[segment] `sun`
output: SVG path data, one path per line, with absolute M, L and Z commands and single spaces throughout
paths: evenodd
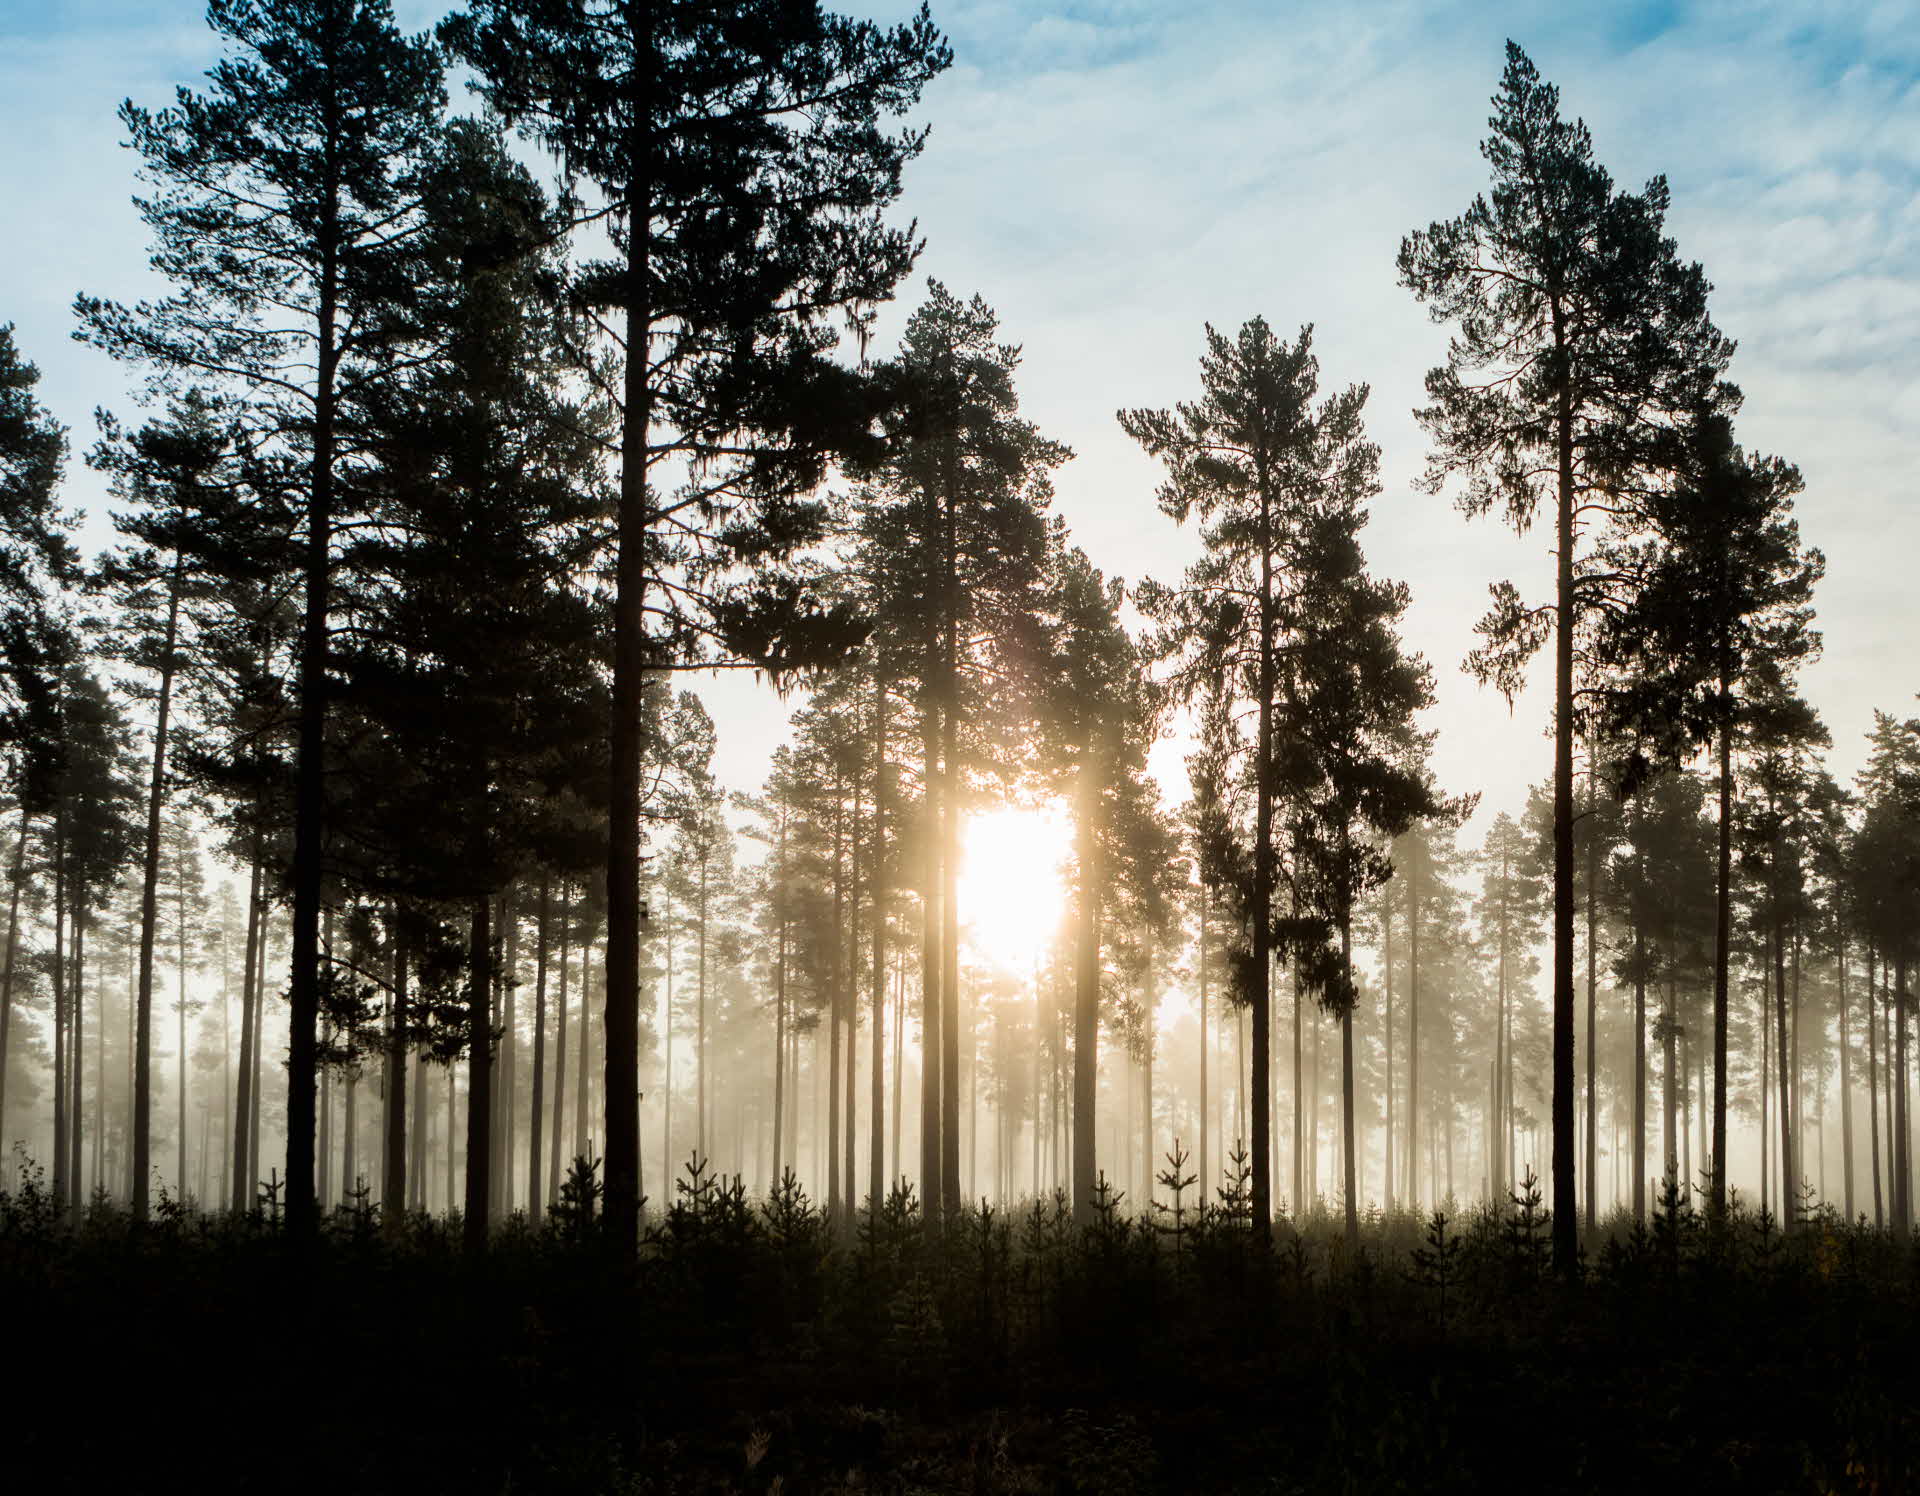
M 963 829 L 963 855 L 958 884 L 958 915 L 978 953 L 1004 965 L 1029 963 L 1057 931 L 1066 903 L 1061 868 L 1070 850 L 1072 832 L 1065 817 L 1053 808 L 1006 808 L 970 814 Z

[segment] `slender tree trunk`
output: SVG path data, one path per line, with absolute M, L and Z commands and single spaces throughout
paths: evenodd
M 1866 1013 L 1868 1040 L 1870 1158 L 1874 1204 L 1875 1230 L 1883 1229 L 1885 1223 L 1882 1184 L 1883 1177 L 1880 1138 L 1879 1054 L 1878 1040 L 1879 1019 L 1876 1013 L 1876 949 L 1869 945 L 1867 960 Z
M 1712 1138 L 1710 1152 L 1710 1208 L 1717 1217 L 1724 1215 L 1727 1204 L 1727 1167 L 1729 980 L 1731 948 L 1732 792 L 1730 674 L 1724 642 L 1721 657 L 1717 768 L 1718 805 L 1713 1020 L 1713 1069 Z
M 517 1086 L 517 942 L 519 922 L 513 899 L 513 888 L 510 884 L 500 898 L 500 921 L 505 926 L 502 969 L 495 976 L 501 995 L 501 1035 L 497 1063 L 498 1082 L 493 1107 L 498 1144 L 492 1205 L 495 1220 L 511 1215 L 515 1205 L 514 1170 L 517 1136 L 514 1123 Z
M 1355 1126 L 1353 1005 L 1349 1002 L 1341 1012 L 1342 1072 L 1343 1181 L 1346 1241 L 1350 1261 L 1357 1264 L 1359 1247 L 1357 1167 L 1357 1142 Z M 1342 967 L 1347 977 L 1348 990 L 1352 992 L 1351 921 L 1343 917 L 1341 921 L 1341 943 Z
M 662 1022 L 664 1045 L 661 1188 L 663 1193 L 663 1206 L 671 1201 L 674 1176 L 672 1159 L 674 1074 L 673 1069 L 673 1035 L 674 1017 L 673 994 L 674 970 L 673 911 L 671 899 L 663 900 L 663 927 L 665 959 Z
M 886 681 L 875 677 L 874 766 L 871 878 L 871 1012 L 869 1208 L 877 1213 L 886 1198 L 885 1103 L 884 1089 L 886 978 L 886 826 L 884 800 L 887 754 Z
M 1762 1212 L 1767 1210 L 1771 1183 L 1771 1172 L 1769 1156 L 1769 1099 L 1771 1083 L 1772 1031 L 1767 982 L 1764 975 L 1758 985 L 1759 1025 L 1762 1037 L 1762 1054 L 1760 1096 L 1760 1157 L 1761 1175 L 1760 1198 Z
M 67 1142 L 69 1069 L 67 999 L 67 950 L 66 946 L 68 887 L 66 868 L 66 812 L 64 804 L 55 818 L 55 898 L 53 987 L 54 1086 L 53 1105 L 54 1139 L 54 1165 L 53 1194 L 56 1211 L 64 1213 L 71 1205 Z
M 136 1001 L 134 1070 L 135 1074 L 132 1213 L 136 1222 L 146 1221 L 149 1211 L 148 1184 L 151 1167 L 151 1012 L 165 770 L 183 558 L 176 551 L 169 590 L 147 803 L 146 832 L 141 891 L 140 965 Z
M 557 1202 L 559 1198 L 566 1110 L 568 1038 L 568 998 L 572 912 L 568 888 L 563 881 L 560 902 L 560 922 L 559 979 L 556 1006 L 556 1043 L 552 1135 L 548 1169 L 547 1193 L 549 1201 Z
M 384 1134 L 385 1154 L 382 1207 L 383 1217 L 390 1228 L 397 1226 L 406 1202 L 407 1148 L 407 1039 L 412 1023 L 409 1005 L 409 976 L 406 939 L 397 909 L 389 910 L 392 918 L 390 1021 L 386 1062 L 386 1108 Z
M 1779 1092 L 1780 1156 L 1782 1173 L 1781 1216 L 1784 1228 L 1791 1231 L 1796 1224 L 1797 1204 L 1795 1193 L 1791 1083 L 1789 1057 L 1787 977 L 1784 930 L 1776 922 L 1770 936 L 1775 991 L 1776 1047 Z
M 259 948 L 257 954 L 259 965 L 255 978 L 256 1025 L 252 1059 L 253 1065 L 250 1106 L 248 1117 L 248 1170 L 249 1188 L 260 1179 L 260 1141 L 262 1108 L 264 1035 L 266 988 L 271 911 L 263 896 L 260 918 Z
M 1634 933 L 1634 1039 L 1635 1046 L 1632 1156 L 1633 1160 L 1633 1198 L 1636 1223 L 1644 1225 L 1646 1220 L 1646 1138 L 1647 1084 L 1646 1003 L 1646 961 L 1644 933 L 1636 922 Z
M 964 1206 L 960 1180 L 960 1034 L 958 945 L 959 941 L 957 882 L 960 853 L 960 803 L 961 781 L 958 759 L 958 730 L 957 665 L 949 664 L 947 705 L 942 715 L 944 796 L 943 805 L 941 918 L 942 922 L 942 991 L 946 998 L 941 1011 L 942 1133 L 941 1173 L 945 1211 L 951 1216 Z M 950 660 L 958 645 L 950 639 Z
M 492 959 L 491 898 L 482 895 L 472 900 L 469 946 L 470 980 L 468 999 L 468 1093 L 463 1246 L 471 1253 L 485 1250 L 490 1216 L 490 1155 L 493 1058 L 491 1024 Z
M 582 944 L 582 953 L 578 1026 L 579 1036 L 574 1104 L 573 1155 L 588 1159 L 592 1154 L 589 1128 L 592 1104 L 591 1082 L 594 1044 L 591 1007 L 593 956 L 591 926 Z
M 652 98 L 650 7 L 639 5 L 627 11 L 634 56 L 642 60 L 632 75 L 628 117 L 635 121 L 627 148 L 626 352 L 623 385 L 620 481 L 615 576 L 609 824 L 606 872 L 607 924 L 605 959 L 605 1224 L 623 1254 L 637 1250 L 640 1214 L 638 1109 L 640 930 L 639 878 L 644 676 L 651 663 L 646 632 L 647 554 L 652 517 L 649 484 L 649 448 L 653 392 L 649 382 L 652 308 L 649 287 L 652 182 L 646 178 Z M 586 1014 L 586 980 L 582 977 L 582 1015 Z M 588 1049 L 583 1023 L 582 1056 Z
M 1904 954 L 1897 954 L 1895 960 L 1894 1016 L 1895 1026 L 1893 1095 L 1894 1099 L 1894 1120 L 1893 1157 L 1896 1172 L 1894 1186 L 1896 1236 L 1904 1244 L 1912 1228 L 1907 1015 L 1907 963 Z
M 1847 985 L 1848 951 L 1845 928 L 1836 920 L 1836 962 L 1839 1015 L 1839 1074 L 1843 1167 L 1843 1188 L 1846 1217 L 1849 1224 L 1855 1222 L 1855 1176 L 1853 1108 L 1851 1087 L 1849 1010 Z
M 1207 962 L 1211 896 L 1211 889 L 1203 881 L 1201 892 L 1201 909 L 1198 946 L 1199 984 L 1199 1179 L 1202 1204 L 1206 1201 L 1211 1179 L 1209 1141 L 1209 1058 L 1208 1025 L 1209 994 Z M 1038 983 L 1036 979 L 1036 1020 L 1038 1009 Z M 1036 1167 L 1036 1196 L 1038 1187 Z
M 0 1120 L 5 1116 L 6 1081 L 8 1069 L 15 964 L 19 930 L 19 915 L 25 863 L 31 820 L 23 808 L 15 846 L 10 882 L 8 929 L 4 962 L 0 966 Z
M 73 1210 L 77 1219 L 84 1209 L 86 1200 L 82 1170 L 84 1047 L 83 1005 L 84 989 L 84 940 L 87 924 L 83 889 L 77 889 L 72 919 L 73 947 L 70 1011 L 72 1032 L 69 1097 L 71 1112 L 68 1176 L 71 1185 Z M 183 1167 L 180 1198 L 187 1200 L 187 1187 Z
M 1420 1059 L 1419 1026 L 1421 896 L 1418 860 L 1420 853 L 1416 850 L 1415 856 L 1409 860 L 1408 891 L 1409 983 L 1408 1041 L 1407 1166 L 1408 1180 L 1406 1198 L 1411 1208 L 1419 1209 L 1422 1201 L 1418 1178 L 1419 1158 L 1419 1073 Z
M 1586 1147 L 1585 1161 L 1586 1201 L 1585 1227 L 1590 1238 L 1596 1231 L 1598 1183 L 1597 1150 L 1597 952 L 1599 876 L 1597 822 L 1597 770 L 1590 745 L 1586 842 L 1585 914 L 1587 971 L 1586 1036 Z
M 786 892 L 786 818 L 783 810 L 780 815 L 776 853 L 777 857 L 775 907 L 776 927 L 775 1002 L 776 1012 L 773 1149 L 770 1189 L 779 1185 L 783 1177 L 785 1158 L 787 1095 L 789 1088 L 789 1070 L 786 979 L 787 955 Z
M 700 866 L 697 968 L 697 1020 L 696 1043 L 697 1078 L 697 1112 L 696 1129 L 697 1151 L 703 1159 L 709 1156 L 708 1124 L 709 1108 L 707 1079 L 708 1061 L 707 1016 L 707 958 L 709 903 L 709 851 L 703 847 Z
M 189 1184 L 188 1159 L 188 1077 L 187 981 L 189 966 L 188 958 L 185 853 L 182 847 L 176 857 L 176 1003 L 178 1048 L 176 1057 L 178 1142 L 177 1161 L 179 1192 L 183 1201 L 187 1196 Z
M 1078 878 L 1076 924 L 1072 1133 L 1073 1181 L 1076 1222 L 1091 1225 L 1097 1179 L 1096 1132 L 1102 871 L 1100 867 L 1098 822 L 1102 793 L 1098 738 L 1091 736 L 1083 748 L 1077 790 L 1076 862 Z
M 318 284 L 316 378 L 306 537 L 303 560 L 304 607 L 298 653 L 298 703 L 295 765 L 288 1057 L 286 1219 L 288 1230 L 297 1240 L 311 1235 L 317 1224 L 315 1133 L 320 975 L 320 932 L 326 804 L 324 767 L 334 482 L 340 231 L 338 227 L 339 165 L 334 142 L 337 109 L 329 106 L 322 191 L 321 266 Z
M 1789 952 L 1789 1017 L 1791 1040 L 1791 1061 L 1789 1069 L 1793 1146 L 1790 1155 L 1792 1170 L 1791 1187 L 1795 1193 L 1797 1211 L 1802 1191 L 1808 1180 L 1804 1157 L 1805 1139 L 1802 1062 L 1801 1057 L 1801 927 L 1797 916 L 1794 921 Z
M 1390 1216 L 1395 1208 L 1394 1146 L 1395 1126 L 1395 1107 L 1393 977 L 1392 902 L 1388 889 L 1384 886 L 1381 891 L 1381 920 L 1383 952 L 1385 1082 L 1383 1156 L 1383 1197 L 1386 1211 Z
M 1677 1117 L 1676 1027 L 1677 1020 L 1674 966 L 1675 956 L 1670 946 L 1668 953 L 1666 992 L 1662 1018 L 1663 1090 L 1663 1177 L 1677 1177 L 1679 1172 L 1679 1140 Z
M 831 873 L 831 924 L 828 943 L 828 1002 L 825 1016 L 825 1037 L 828 1050 L 826 1207 L 828 1220 L 837 1227 L 842 1213 L 840 1161 L 841 1116 L 840 1107 L 842 1046 L 841 1031 L 844 1015 L 844 990 L 842 962 L 844 921 L 843 840 L 840 789 L 837 779 L 833 788 Z
M 1574 576 L 1574 432 L 1571 385 L 1560 379 L 1556 428 L 1559 466 L 1556 523 L 1555 664 L 1552 991 L 1552 1226 L 1554 1267 L 1569 1280 L 1578 1272 L 1577 1209 L 1574 1144 L 1574 873 L 1573 836 L 1574 634 L 1577 616 Z M 1563 313 L 1557 297 L 1551 307 L 1555 347 L 1565 347 Z
M 232 1052 L 230 944 L 232 933 L 230 921 L 223 917 L 220 942 L 222 1055 L 222 1090 L 220 1108 L 224 1129 L 230 1128 L 233 1115 L 233 1057 Z M 231 1138 L 223 1137 L 220 1167 L 220 1187 L 217 1197 L 208 1197 L 223 1203 L 230 1198 L 229 1168 L 231 1157 Z M 105 991 L 103 983 L 100 998 L 102 1038 L 104 1039 Z M 100 1124 L 104 1129 L 104 1097 Z M 96 1156 L 95 1172 L 99 1174 L 99 1162 Z
M 1293 1010 L 1292 1041 L 1292 1207 L 1296 1217 L 1305 1213 L 1311 1189 L 1310 1173 L 1313 1149 L 1317 1141 L 1317 1125 L 1311 1136 L 1306 1130 L 1305 1105 L 1304 1030 L 1307 995 L 1296 968 L 1292 985 Z
M 939 1216 L 944 1200 L 941 1179 L 943 1152 L 941 1139 L 942 1097 L 941 1023 L 943 966 L 941 951 L 942 885 L 940 819 L 939 710 L 930 682 L 922 715 L 922 772 L 925 846 L 922 885 L 922 948 L 921 971 L 922 999 L 920 1155 L 923 1210 L 929 1221 Z

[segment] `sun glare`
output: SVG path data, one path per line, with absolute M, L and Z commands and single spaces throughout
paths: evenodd
M 1027 964 L 1056 931 L 1066 902 L 1060 867 L 1070 848 L 1071 832 L 1065 817 L 1054 811 L 1009 808 L 970 815 L 964 831 L 964 855 L 958 885 L 959 916 L 980 956 L 1001 964 Z

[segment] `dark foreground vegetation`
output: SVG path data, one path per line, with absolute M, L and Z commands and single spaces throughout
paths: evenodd
M 30 1168 L 0 1198 L 0 1282 L 20 1376 L 7 1403 L 11 1465 L 59 1489 L 700 1492 L 958 1492 L 1662 1490 L 1901 1491 L 1920 1464 L 1913 1339 L 1920 1253 L 1888 1234 L 1815 1212 L 1792 1235 L 1738 1203 L 1718 1227 L 1670 1185 L 1642 1231 L 1617 1224 L 1584 1242 L 1580 1281 L 1569 1287 L 1549 1270 L 1549 1222 L 1530 1178 L 1505 1210 L 1370 1217 L 1352 1256 L 1337 1216 L 1280 1220 L 1271 1251 L 1255 1247 L 1244 1184 L 1207 1208 L 1132 1215 L 1110 1195 L 1084 1230 L 1064 1197 L 1008 1213 L 977 1209 L 928 1230 L 909 1191 L 837 1234 L 797 1185 L 757 1201 L 736 1184 L 690 1170 L 636 1262 L 603 1249 L 592 1172 L 576 1168 L 564 1205 L 539 1229 L 515 1216 L 479 1255 L 463 1251 L 459 1218 L 383 1218 L 365 1199 L 333 1213 L 310 1247 L 285 1232 L 271 1194 L 249 1215 L 204 1216 L 165 1201 L 144 1229 L 108 1202 L 67 1224 Z M 76 1444 L 64 1409 L 114 1387 L 113 1437 Z M 165 1374 L 128 1376 L 129 1352 Z

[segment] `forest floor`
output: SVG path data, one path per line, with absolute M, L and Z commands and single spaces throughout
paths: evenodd
M 1643 1230 L 1619 1222 L 1587 1244 L 1576 1284 L 1548 1272 L 1545 1215 L 1532 1205 L 1447 1219 L 1371 1215 L 1350 1258 L 1336 1220 L 1316 1213 L 1257 1248 L 1236 1209 L 1132 1221 L 1111 1210 L 1080 1230 L 1057 1201 L 1006 1214 L 976 1210 L 932 1231 L 904 1196 L 836 1232 L 796 1189 L 762 1202 L 706 1179 L 652 1228 L 636 1263 L 615 1257 L 584 1210 L 502 1225 L 485 1254 L 462 1254 L 458 1219 L 382 1220 L 364 1205 L 334 1213 L 318 1241 L 296 1243 L 270 1215 L 206 1216 L 168 1205 L 142 1230 L 105 1202 L 68 1219 L 30 1175 L 0 1195 L 0 1298 L 7 1326 L 6 1465 L 26 1490 L 287 1492 L 926 1493 L 1453 1491 L 1899 1491 L 1920 1488 L 1920 1373 L 1914 1355 L 1920 1252 L 1823 1212 L 1791 1234 L 1743 1210 L 1717 1228 L 1671 1195 Z

